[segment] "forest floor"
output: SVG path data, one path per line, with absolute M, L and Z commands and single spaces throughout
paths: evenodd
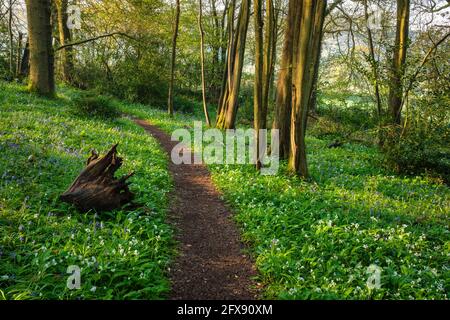
M 87 113 L 76 102 L 81 92 L 63 87 L 59 87 L 58 97 L 51 99 L 40 98 L 27 92 L 24 86 L 0 83 L 0 299 L 163 299 L 168 295 L 170 288 L 167 272 L 175 253 L 172 227 L 166 222 L 169 200 L 168 195 L 173 186 L 171 177 L 167 169 L 168 158 L 157 141 L 129 119 L 121 117 L 108 117 Z M 117 175 L 134 170 L 131 189 L 135 194 L 136 207 L 115 210 L 98 214 L 91 212 L 82 215 L 72 206 L 59 201 L 59 195 L 68 187 L 83 168 L 91 149 L 95 148 L 101 155 L 119 141 L 118 154 L 125 160 Z M 78 266 L 81 270 L 80 289 L 71 290 L 66 286 L 68 266 Z
M 240 236 L 229 209 L 225 206 L 211 180 L 209 172 L 204 165 L 196 164 L 184 164 L 176 165 L 169 161 L 169 169 L 174 181 L 174 189 L 170 197 L 172 203 L 169 216 L 178 232 L 177 237 L 180 251 L 170 273 L 172 288 L 171 299 L 191 299 L 198 300 L 219 299 L 253 299 L 257 297 L 256 287 L 252 280 L 256 275 L 256 271 L 248 256 L 243 253 L 244 248 L 240 240 Z M 145 121 L 136 119 L 136 123 L 157 139 L 169 156 L 177 142 L 172 141 L 169 135 Z M 184 147 L 182 152 L 190 154 L 192 160 L 193 154 L 190 148 Z
M 193 269 L 176 280 L 174 274 L 195 244 L 217 246 L 217 250 L 226 250 L 245 265 L 237 275 L 248 281 L 236 291 L 223 285 L 227 297 L 253 297 L 252 287 L 257 283 L 264 289 L 258 297 L 284 299 L 448 299 L 450 288 L 450 239 L 449 224 L 450 188 L 432 176 L 402 176 L 384 167 L 382 156 L 376 147 L 357 143 L 346 143 L 340 148 L 327 148 L 334 138 L 316 135 L 310 130 L 307 140 L 311 181 L 304 181 L 288 173 L 286 161 L 281 161 L 279 173 L 274 176 L 262 176 L 250 165 L 208 165 L 195 171 L 196 187 L 212 192 L 226 219 L 223 224 L 214 209 L 210 227 L 220 225 L 218 231 L 189 226 L 188 213 L 177 209 L 194 205 L 201 211 L 193 217 L 202 222 L 204 193 L 200 199 L 187 194 L 170 208 L 171 196 L 177 193 L 176 185 L 194 176 L 172 175 L 169 156 L 157 139 L 135 124 L 127 115 L 147 121 L 169 135 L 177 128 L 191 129 L 201 117 L 177 113 L 173 118 L 156 108 L 119 101 L 92 93 L 89 99 L 79 97 L 87 93 L 60 86 L 56 99 L 44 99 L 28 93 L 23 85 L 0 83 L 0 299 L 157 299 L 186 297 L 179 284 L 198 280 L 202 270 Z M 72 206 L 59 202 L 58 197 L 81 171 L 92 147 L 102 153 L 117 142 L 125 164 L 118 174 L 135 171 L 130 188 L 135 193 L 138 206 L 97 214 L 80 214 Z M 67 269 L 71 265 L 81 266 L 82 286 L 78 291 L 66 288 Z M 218 242 L 232 240 L 232 250 L 221 243 L 210 244 L 200 231 L 219 233 L 211 235 Z M 248 257 L 241 256 L 239 238 L 246 246 L 258 272 L 252 270 Z M 379 272 L 381 286 L 374 288 L 368 285 L 375 269 Z M 198 254 L 210 262 L 216 259 L 209 250 Z M 176 242 L 177 233 L 181 249 L 178 256 Z M 190 145 L 196 153 L 202 146 Z M 189 237 L 191 232 L 197 238 L 194 243 Z M 172 223 L 176 211 L 182 214 Z M 237 273 L 230 267 L 226 275 Z M 227 238 L 221 233 L 230 233 L 233 237 Z M 230 211 L 237 228 L 230 221 Z M 178 189 L 182 194 L 191 190 Z M 212 186 L 206 176 L 211 175 Z

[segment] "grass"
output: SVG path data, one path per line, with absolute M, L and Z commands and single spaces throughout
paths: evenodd
M 166 195 L 172 186 L 166 170 L 167 159 L 155 142 L 127 119 L 120 118 L 107 120 L 73 116 L 71 102 L 78 93 L 65 88 L 56 100 L 39 99 L 27 94 L 20 87 L 1 85 L 0 166 L 0 251 L 0 288 L 7 299 L 51 298 L 163 298 L 169 287 L 165 274 L 171 255 L 171 230 L 164 222 Z M 438 181 L 424 176 L 410 177 L 397 175 L 383 167 L 381 156 L 375 148 L 353 143 L 334 149 L 326 148 L 333 136 L 308 137 L 308 157 L 313 182 L 306 182 L 288 174 L 284 162 L 277 176 L 260 176 L 252 166 L 209 165 L 214 182 L 235 212 L 235 217 L 259 269 L 258 281 L 265 286 L 264 297 L 287 299 L 448 299 L 450 287 L 449 260 L 450 252 L 449 223 L 450 189 Z M 125 171 L 132 168 L 138 172 L 132 184 L 142 208 L 132 211 L 118 211 L 99 216 L 77 214 L 72 207 L 57 202 L 57 197 L 80 170 L 90 148 L 100 146 L 105 149 L 118 140 L 122 141 L 118 151 L 125 156 Z M 172 119 L 163 112 L 140 105 L 115 102 L 107 103 L 119 111 L 149 120 L 169 133 L 180 127 L 192 129 L 194 117 L 177 113 Z M 70 291 L 65 288 L 67 267 L 70 263 L 83 266 L 82 290 Z M 379 267 L 381 278 L 380 289 L 367 286 L 373 264 Z
M 342 148 L 330 149 L 326 146 L 335 138 L 309 136 L 307 140 L 309 164 L 313 182 L 306 182 L 288 174 L 285 161 L 281 165 L 280 174 L 276 176 L 260 176 L 252 166 L 220 165 L 209 165 L 213 181 L 222 192 L 224 198 L 234 209 L 244 239 L 249 245 L 259 271 L 258 279 L 265 287 L 265 298 L 298 299 L 448 299 L 450 284 L 449 262 L 450 250 L 449 224 L 450 192 L 449 187 L 436 180 L 425 176 L 410 177 L 397 175 L 385 168 L 381 156 L 376 148 L 348 142 Z M 138 106 L 132 106 L 129 111 L 158 125 L 169 133 L 180 127 L 192 127 L 193 117 L 178 115 L 171 119 L 161 112 L 150 111 Z M 380 288 L 368 285 L 373 274 L 373 264 L 380 269 Z
M 172 188 L 171 180 L 167 170 L 167 157 L 154 139 L 147 135 L 129 119 L 119 118 L 103 120 L 98 117 L 76 117 L 74 112 L 79 93 L 63 87 L 55 100 L 51 100 L 28 94 L 23 87 L 0 82 L 0 298 L 9 299 L 162 299 L 168 291 L 170 285 L 166 276 L 168 265 L 173 254 L 172 231 L 165 222 L 167 203 L 167 194 Z M 137 208 L 130 210 L 120 210 L 99 214 L 94 213 L 80 214 L 72 207 L 59 201 L 58 196 L 67 188 L 83 167 L 90 150 L 94 148 L 104 153 L 115 142 L 119 142 L 119 153 L 124 159 L 124 165 L 119 174 L 134 170 L 136 174 L 132 179 L 131 190 L 136 193 Z M 71 264 L 81 267 L 81 290 L 70 290 L 65 286 L 69 275 L 67 269 Z

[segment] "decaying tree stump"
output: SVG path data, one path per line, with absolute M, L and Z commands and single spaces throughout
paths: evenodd
M 132 200 L 134 196 L 130 191 L 128 187 L 129 183 L 125 182 L 135 173 L 131 173 L 119 179 L 114 178 L 115 172 L 119 169 L 122 164 L 123 159 L 117 156 L 117 145 L 116 143 L 105 156 L 101 157 L 93 150 L 91 155 L 87 161 L 87 166 L 79 175 L 65 193 L 60 196 L 60 199 L 65 202 L 74 204 L 79 210 L 85 212 L 94 209 L 98 211 L 103 211 L 110 210 L 121 207 Z

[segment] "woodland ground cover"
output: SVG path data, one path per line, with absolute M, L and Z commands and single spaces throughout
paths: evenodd
M 170 181 L 166 168 L 167 159 L 155 141 L 125 117 L 105 119 L 82 116 L 90 107 L 79 107 L 80 92 L 65 87 L 56 101 L 28 96 L 22 87 L 2 84 L 1 151 L 1 257 L 0 270 L 2 295 L 7 298 L 162 298 L 170 286 L 164 274 L 172 254 L 172 232 L 164 221 Z M 259 271 L 258 281 L 265 286 L 263 297 L 289 299 L 447 299 L 449 288 L 449 247 L 448 210 L 450 206 L 450 190 L 437 179 L 425 176 L 399 176 L 383 166 L 382 156 L 376 148 L 356 143 L 347 143 L 341 148 L 327 148 L 334 137 L 325 135 L 309 136 L 307 140 L 312 181 L 304 181 L 288 174 L 284 161 L 277 176 L 260 176 L 251 165 L 209 165 L 213 180 L 235 212 L 235 217 Z M 137 173 L 132 185 L 138 197 L 139 208 L 119 210 L 100 216 L 77 214 L 73 208 L 56 200 L 81 168 L 90 148 L 100 146 L 105 149 L 118 140 L 120 144 L 119 150 L 125 159 L 123 173 L 133 168 Z M 178 128 L 192 129 L 196 116 L 177 114 L 172 118 L 159 110 L 102 97 L 113 110 L 112 115 L 123 113 L 149 120 L 169 133 Z M 65 290 L 68 264 L 82 264 L 84 285 L 81 291 Z M 381 268 L 381 288 L 373 289 L 367 288 L 368 269 L 371 264 Z
M 439 180 L 426 176 L 404 176 L 396 174 L 385 166 L 382 155 L 375 147 L 353 142 L 347 143 L 340 148 L 327 148 L 336 136 L 318 134 L 307 138 L 309 164 L 311 169 L 312 180 L 307 182 L 288 174 L 286 161 L 281 163 L 280 174 L 276 176 L 261 176 L 252 165 L 209 165 L 213 180 L 222 193 L 224 198 L 234 210 L 244 238 L 249 245 L 259 271 L 259 281 L 265 285 L 265 297 L 288 299 L 447 299 L 450 288 L 449 258 L 450 254 L 449 221 L 450 189 Z M 126 110 L 157 125 L 169 133 L 180 127 L 192 129 L 196 117 L 180 114 L 171 119 L 163 112 L 136 105 L 129 105 Z M 381 268 L 381 288 L 371 290 L 366 284 L 371 275 L 369 267 L 374 265 Z
M 82 99 L 79 91 L 61 88 L 57 98 L 53 100 L 30 95 L 22 86 L 0 83 L 0 290 L 0 298 L 7 299 L 161 299 L 168 292 L 169 288 L 166 272 L 170 258 L 173 254 L 172 229 L 164 222 L 168 200 L 167 193 L 172 189 L 171 180 L 167 170 L 167 157 L 153 138 L 147 135 L 129 119 L 114 116 L 101 118 L 86 112 L 100 106 L 108 108 L 108 100 L 97 101 L 91 97 Z M 103 153 L 119 141 L 119 155 L 125 159 L 119 174 L 135 170 L 131 188 L 136 195 L 136 207 L 113 211 L 97 215 L 93 213 L 80 214 L 73 207 L 60 202 L 57 197 L 67 188 L 83 167 L 91 148 Z M 71 265 L 78 265 L 81 269 L 81 290 L 70 290 L 66 287 L 67 269 Z

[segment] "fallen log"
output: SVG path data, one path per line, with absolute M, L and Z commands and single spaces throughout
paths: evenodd
M 61 201 L 73 204 L 81 211 L 86 212 L 92 209 L 99 211 L 106 211 L 118 208 L 132 201 L 134 195 L 129 189 L 127 180 L 134 174 L 133 172 L 117 180 L 114 176 L 115 172 L 122 166 L 123 159 L 117 156 L 117 144 L 115 144 L 104 157 L 100 157 L 94 149 L 87 161 L 87 166 L 74 181 L 67 191 L 60 196 Z

